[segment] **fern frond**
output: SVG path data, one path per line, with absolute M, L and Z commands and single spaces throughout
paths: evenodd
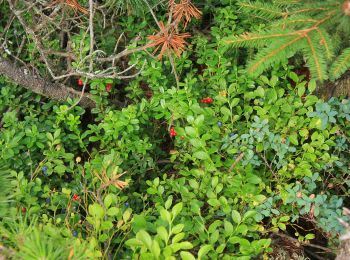
M 307 45 L 302 46 L 303 53 L 306 58 L 308 66 L 312 76 L 317 78 L 321 82 L 327 79 L 327 64 L 325 56 L 323 47 L 317 41 L 318 37 L 313 37 L 313 33 L 312 35 L 307 34 L 305 37 L 307 41 Z
M 280 18 L 285 16 L 285 12 L 280 8 L 275 6 L 275 5 L 267 3 L 257 2 L 252 3 L 248 1 L 244 1 L 246 2 L 240 2 L 239 5 L 240 6 L 242 11 L 248 14 L 256 15 L 260 17 L 264 17 L 266 19 L 271 19 Z
M 345 72 L 349 69 L 350 69 L 350 48 L 346 48 L 341 54 L 341 55 L 337 57 L 337 58 L 331 66 L 330 71 L 330 76 L 332 80 L 334 80 L 338 78 Z
M 276 41 L 266 48 L 263 49 L 258 52 L 253 60 L 248 63 L 247 68 L 247 72 L 253 76 L 257 76 L 261 74 L 265 70 L 271 67 L 273 64 L 288 60 L 292 56 L 296 53 L 297 49 L 297 43 L 303 40 L 305 37 L 298 35 L 300 36 L 294 36 L 292 39 L 288 38 L 284 38 Z

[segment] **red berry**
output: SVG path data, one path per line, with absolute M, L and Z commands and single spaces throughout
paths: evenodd
M 22 213 L 26 213 L 26 211 L 27 211 L 25 207 L 24 207 L 21 209 Z
M 213 102 L 213 99 L 209 97 L 208 97 L 201 99 L 200 103 L 201 102 L 202 103 L 209 104 Z
M 106 88 L 105 88 L 107 92 L 111 92 L 112 86 L 112 84 L 111 83 L 107 83 L 106 86 Z
M 78 86 L 83 86 L 84 84 L 83 80 L 82 79 L 78 79 L 77 82 Z
M 177 135 L 176 131 L 174 127 L 173 126 L 170 130 L 170 135 L 171 137 L 175 137 Z
M 72 198 L 73 201 L 79 201 L 80 199 L 79 195 L 75 194 L 74 194 Z

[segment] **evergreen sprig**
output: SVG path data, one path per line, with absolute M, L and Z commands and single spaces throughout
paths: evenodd
M 306 2 L 302 1 L 286 1 L 241 1 L 239 4 L 242 12 L 255 18 L 261 18 L 262 22 L 266 24 L 265 29 L 253 32 L 249 32 L 239 35 L 234 35 L 225 39 L 226 43 L 231 44 L 236 47 L 253 48 L 258 48 L 256 55 L 247 63 L 247 72 L 255 76 L 270 68 L 273 64 L 285 61 L 298 53 L 302 54 L 305 60 L 313 78 L 323 81 L 327 79 L 335 80 L 350 68 L 350 42 L 345 46 L 340 46 L 339 42 L 333 39 L 340 37 L 350 39 L 350 35 L 346 33 L 347 28 L 350 28 L 350 18 L 343 9 L 344 0 L 337 0 L 319 1 L 311 0 Z M 343 40 L 342 43 L 347 42 Z

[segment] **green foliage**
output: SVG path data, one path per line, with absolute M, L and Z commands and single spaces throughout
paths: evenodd
M 245 33 L 238 35 L 229 36 L 223 41 L 236 47 L 255 48 L 259 49 L 256 55 L 247 63 L 247 73 L 258 76 L 264 71 L 271 68 L 273 64 L 285 63 L 290 58 L 299 53 L 302 54 L 310 71 L 313 78 L 323 81 L 329 78 L 333 80 L 339 78 L 346 70 L 350 68 L 349 49 L 347 44 L 341 46 L 339 41 L 335 40 L 339 37 L 348 37 L 347 28 L 350 28 L 348 17 L 341 8 L 344 1 L 329 0 L 331 1 L 310 1 L 306 3 L 298 1 L 280 3 L 280 1 L 273 2 L 249 1 L 243 1 L 239 2 L 240 10 L 250 16 L 259 19 L 265 24 L 264 28 L 249 33 Z
M 174 62 L 180 79 L 179 87 L 171 75 L 172 65 L 169 60 L 159 61 L 146 52 L 134 53 L 127 62 L 142 70 L 137 78 L 123 81 L 108 79 L 87 80 L 89 93 L 97 106 L 89 111 L 78 106 L 68 109 L 75 102 L 57 103 L 24 90 L 1 78 L 0 112 L 2 110 L 0 136 L 0 200 L 1 204 L 0 235 L 5 254 L 11 259 L 234 259 L 269 258 L 274 249 L 273 232 L 283 232 L 297 238 L 302 245 L 314 240 L 318 233 L 326 233 L 331 246 L 342 229 L 337 218 L 343 218 L 341 210 L 350 192 L 349 169 L 350 101 L 334 99 L 324 101 L 315 96 L 316 82 L 295 73 L 297 66 L 283 64 L 283 60 L 294 55 L 302 48 L 306 56 L 312 46 L 317 52 L 317 61 L 332 57 L 334 49 L 328 54 L 313 42 L 328 33 L 326 29 L 314 32 L 310 45 L 307 38 L 300 39 L 300 45 L 293 45 L 278 52 L 273 51 L 299 37 L 295 35 L 271 38 L 271 30 L 235 11 L 233 1 L 222 1 L 209 13 L 214 16 L 208 35 L 197 34 L 192 39 L 192 45 Z M 261 63 L 272 70 L 252 80 L 240 65 L 247 55 L 222 43 L 228 37 L 242 47 L 266 46 L 256 56 L 262 59 L 271 53 L 280 64 L 267 60 Z M 252 14 L 274 20 L 277 28 L 283 21 L 292 23 L 294 19 L 318 19 L 322 14 L 291 16 L 282 21 L 280 11 L 286 8 L 295 12 L 301 7 L 289 0 L 272 6 L 268 3 L 246 4 L 242 8 L 258 7 Z M 129 37 L 145 38 L 152 31 L 146 23 L 140 23 L 136 17 L 121 17 L 118 25 L 129 30 Z M 256 38 L 230 37 L 244 32 L 250 27 L 260 31 Z M 125 97 L 125 107 L 119 108 L 112 104 L 115 97 Z M 295 27 L 284 30 L 283 35 L 304 28 L 302 24 L 296 23 Z M 317 66 L 312 57 L 307 56 L 311 68 Z M 314 225 L 303 231 L 305 219 Z M 75 36 L 77 44 L 85 37 L 80 33 Z M 329 63 L 324 61 L 320 65 L 321 73 Z M 106 91 L 106 83 L 114 85 L 111 92 Z M 97 27 L 96 32 L 104 36 L 104 31 Z M 257 66 L 257 72 L 263 73 L 263 67 Z M 201 102 L 209 97 L 213 102 Z M 110 1 L 109 4 L 117 4 L 121 1 Z M 177 134 L 170 135 L 170 128 Z M 325 5 L 321 2 L 315 9 Z
M 6 214 L 8 209 L 8 205 L 11 199 L 11 192 L 13 187 L 12 186 L 11 179 L 9 175 L 9 171 L 6 164 L 0 162 L 0 217 L 4 217 Z

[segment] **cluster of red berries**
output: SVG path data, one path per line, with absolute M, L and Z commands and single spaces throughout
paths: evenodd
M 111 83 L 107 83 L 105 89 L 107 92 L 111 92 L 112 88 L 112 84 Z M 84 83 L 82 79 L 78 79 L 77 81 L 77 85 L 81 87 L 85 84 Z
M 72 198 L 73 201 L 79 201 L 80 199 L 80 198 L 78 194 L 74 194 Z
M 202 103 L 209 104 L 213 103 L 213 99 L 209 97 L 208 97 L 201 99 L 200 103 L 201 102 Z
M 171 127 L 170 130 L 170 135 L 171 137 L 175 137 L 177 135 L 176 131 L 174 127 Z

